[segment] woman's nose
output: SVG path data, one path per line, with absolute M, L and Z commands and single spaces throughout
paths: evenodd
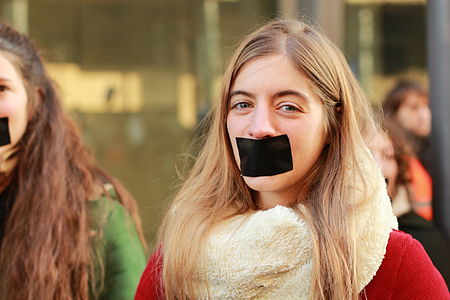
M 423 107 L 419 112 L 419 113 L 422 118 L 423 119 L 428 122 L 431 122 L 431 111 L 429 107 L 427 106 Z
M 248 128 L 248 133 L 252 138 L 257 139 L 262 139 L 275 136 L 276 134 L 276 130 L 274 126 L 274 120 L 269 108 L 261 107 L 254 110 L 251 120 L 251 122 Z

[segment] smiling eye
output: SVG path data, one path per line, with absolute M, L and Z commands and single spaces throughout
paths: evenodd
M 3 92 L 7 90 L 8 89 L 7 86 L 4 85 L 0 85 L 0 92 Z

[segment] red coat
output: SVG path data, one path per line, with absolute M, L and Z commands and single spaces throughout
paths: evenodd
M 449 291 L 442 277 L 433 265 L 431 261 L 420 243 L 409 235 L 403 232 L 395 230 L 391 232 L 385 257 L 375 276 L 360 294 L 360 299 L 375 300 L 450 300 L 450 296 Z M 151 258 L 142 276 L 135 296 L 135 300 L 140 300 L 163 299 L 159 284 L 161 273 L 161 263 L 160 256 L 154 254 Z

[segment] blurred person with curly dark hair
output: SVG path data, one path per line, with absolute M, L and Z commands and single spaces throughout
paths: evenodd
M 0 180 L 0 300 L 45 300 L 132 299 L 141 272 L 145 265 L 144 242 L 136 203 L 118 181 L 97 167 L 90 153 L 83 143 L 78 129 L 63 110 L 54 84 L 48 75 L 42 60 L 30 39 L 7 25 L 0 23 L 0 115 L 1 119 Z

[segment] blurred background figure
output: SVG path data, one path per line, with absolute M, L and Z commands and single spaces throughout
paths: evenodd
M 383 102 L 383 107 L 385 114 L 398 122 L 406 131 L 409 135 L 416 152 L 420 153 L 423 148 L 424 141 L 429 135 L 431 131 L 431 113 L 429 105 L 428 93 L 417 83 L 413 81 L 405 81 L 399 81 L 394 88 L 389 91 Z
M 66 300 L 132 300 L 139 277 L 145 265 L 145 243 L 135 200 L 114 177 L 99 168 L 81 139 L 78 128 L 62 109 L 59 96 L 42 60 L 30 39 L 4 23 L 0 23 L 0 117 L 7 125 L 1 129 L 0 163 L 0 300 L 43 299 Z
M 403 143 L 407 143 L 411 151 L 405 153 L 408 164 L 411 183 L 411 191 L 414 195 L 414 200 L 412 205 L 415 212 L 427 220 L 432 220 L 432 180 L 427 170 L 428 161 L 429 145 L 428 137 L 431 131 L 431 111 L 429 105 L 428 93 L 417 83 L 412 81 L 399 81 L 393 89 L 388 92 L 382 104 L 385 115 L 390 124 L 395 124 L 403 130 L 405 138 Z
M 412 182 L 411 169 L 409 163 L 412 150 L 408 143 L 403 130 L 399 128 L 397 123 L 390 120 L 386 120 L 384 125 L 386 131 L 380 130 L 368 141 L 368 145 L 374 158 L 375 159 L 387 181 L 388 192 L 391 198 L 393 210 L 398 219 L 399 225 L 399 229 L 410 234 L 415 238 L 421 242 L 436 267 L 441 273 L 449 286 L 450 280 L 450 247 L 442 232 L 435 226 L 433 222 L 426 219 L 417 214 L 413 208 L 415 203 Z

